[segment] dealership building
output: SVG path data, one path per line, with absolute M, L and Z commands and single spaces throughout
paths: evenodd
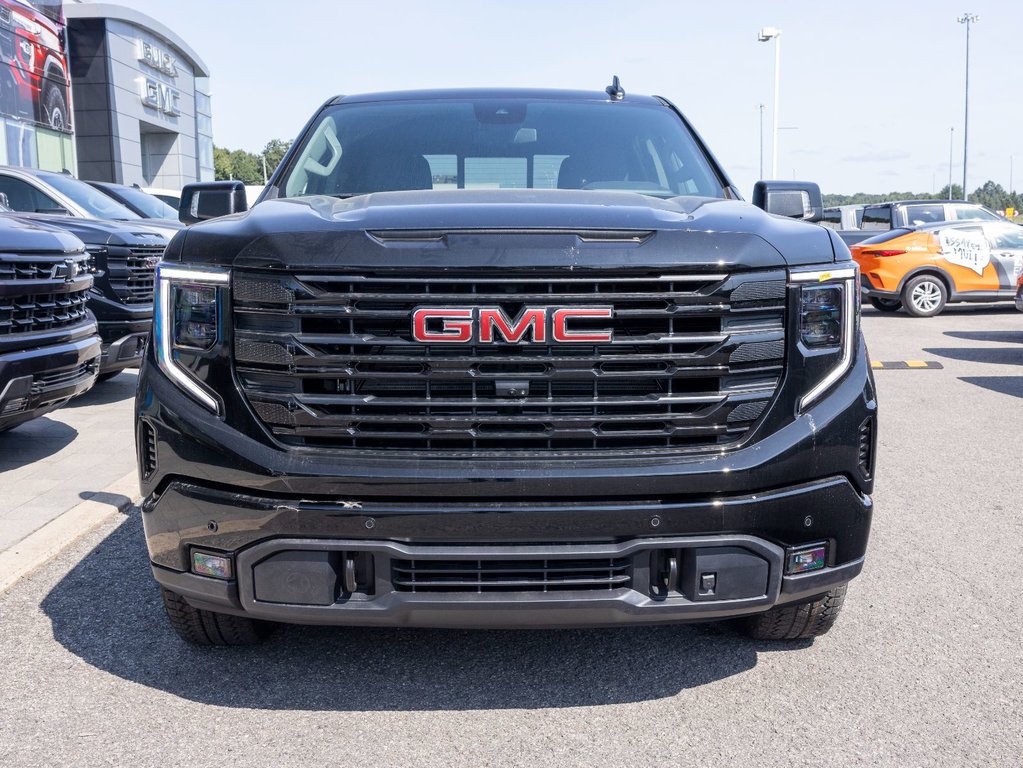
M 86 179 L 180 190 L 186 182 L 214 179 L 212 125 L 208 68 L 186 42 L 160 22 L 137 11 L 116 4 L 65 2 L 73 109 L 73 123 L 79 176 Z
M 208 67 L 181 37 L 157 20 L 128 7 L 112 3 L 67 0 L 0 0 L 0 162 L 58 171 L 66 169 L 84 179 L 174 189 L 192 181 L 214 179 L 212 120 Z

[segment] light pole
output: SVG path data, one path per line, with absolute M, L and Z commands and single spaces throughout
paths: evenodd
M 763 27 L 758 34 L 758 41 L 762 42 L 775 41 L 775 75 L 773 119 L 772 158 L 772 178 L 777 179 L 778 157 L 778 128 L 779 106 L 780 76 L 780 36 L 783 30 L 773 27 Z
M 968 143 L 968 116 L 969 94 L 969 47 L 970 25 L 979 21 L 979 16 L 969 13 L 965 13 L 956 20 L 962 24 L 966 24 L 966 53 L 965 86 L 964 129 L 964 143 L 963 182 L 962 191 L 964 200 L 968 200 L 967 187 L 967 165 Z
M 763 121 L 764 103 L 758 104 L 759 112 L 760 142 L 760 170 L 758 179 L 764 179 L 763 168 Z
M 954 140 L 954 126 L 950 128 L 950 143 L 949 166 L 948 198 L 949 200 L 953 200 L 952 187 L 953 152 Z

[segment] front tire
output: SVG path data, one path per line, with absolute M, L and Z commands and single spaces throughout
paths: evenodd
M 69 124 L 66 98 L 59 83 L 47 80 L 42 97 L 42 117 L 45 124 L 58 131 L 67 132 Z
M 938 277 L 931 275 L 920 275 L 913 278 L 904 286 L 902 294 L 902 303 L 908 313 L 915 317 L 932 317 L 940 314 L 947 302 L 948 292 L 943 281 Z
M 836 621 L 846 595 L 847 585 L 841 585 L 812 601 L 795 605 L 785 605 L 773 608 L 764 613 L 741 620 L 741 627 L 746 634 L 756 640 L 793 640 L 812 639 L 827 633 Z
M 260 643 L 272 632 L 274 625 L 269 622 L 255 620 L 244 617 L 219 613 L 193 607 L 182 596 L 161 587 L 164 605 L 170 623 L 180 637 L 190 643 L 200 646 L 227 647 L 253 645 Z

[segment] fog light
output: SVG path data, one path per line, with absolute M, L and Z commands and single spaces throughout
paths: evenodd
M 827 545 L 822 543 L 795 548 L 791 548 L 787 551 L 785 573 L 788 575 L 799 574 L 824 568 L 826 563 Z
M 232 563 L 230 557 L 197 551 L 192 551 L 192 571 L 197 574 L 222 579 L 231 579 L 233 574 Z

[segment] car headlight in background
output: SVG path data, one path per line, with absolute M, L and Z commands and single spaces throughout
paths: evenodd
M 810 406 L 838 381 L 852 367 L 859 319 L 859 278 L 857 265 L 837 265 L 830 269 L 793 270 L 789 278 L 799 286 L 799 347 L 804 356 L 809 382 L 813 382 L 800 400 L 799 407 L 801 411 Z
M 219 415 L 222 411 L 220 397 L 201 381 L 203 372 L 223 341 L 222 323 L 224 298 L 230 284 L 230 272 L 226 270 L 159 264 L 156 273 L 157 285 L 154 330 L 158 365 L 170 379 L 209 410 Z

